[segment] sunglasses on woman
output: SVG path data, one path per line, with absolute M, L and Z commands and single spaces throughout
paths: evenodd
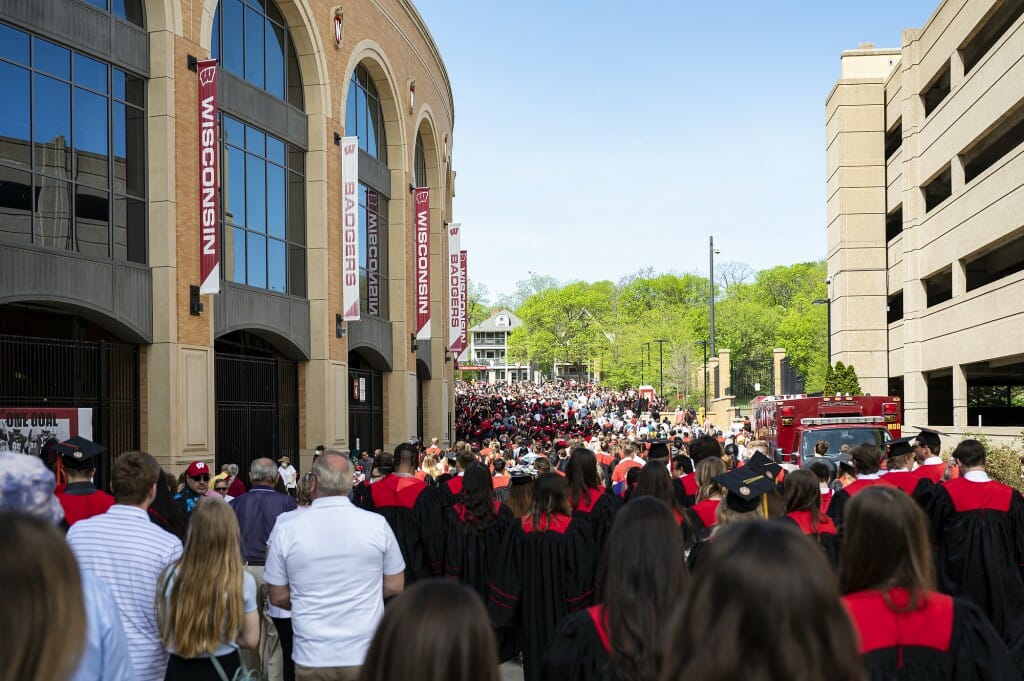
M 225 493 L 228 491 L 228 487 L 222 486 L 218 486 L 214 487 L 214 490 L 218 492 Z

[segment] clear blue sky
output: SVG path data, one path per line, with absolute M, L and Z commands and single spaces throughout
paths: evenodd
M 899 47 L 902 28 L 924 26 L 940 0 L 631 1 L 535 0 L 500 2 L 489 0 L 413 0 L 433 34 L 447 67 L 455 98 L 453 166 L 457 173 L 453 221 L 463 223 L 462 245 L 469 250 L 470 279 L 487 285 L 492 300 L 533 271 L 563 280 L 615 279 L 649 265 L 658 271 L 707 273 L 707 236 L 714 235 L 720 261 L 742 261 L 757 269 L 826 257 L 824 101 L 839 75 L 840 53 L 867 41 L 881 47 Z

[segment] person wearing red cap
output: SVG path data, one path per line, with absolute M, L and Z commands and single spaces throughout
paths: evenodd
M 193 509 L 200 499 L 208 493 L 211 476 L 209 467 L 204 461 L 193 461 L 186 470 L 185 486 L 174 498 L 185 513 L 186 518 L 190 517 Z

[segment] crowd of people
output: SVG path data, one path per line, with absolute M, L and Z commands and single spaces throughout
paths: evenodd
M 367 457 L 320 449 L 308 474 L 297 476 L 289 461 L 254 460 L 246 482 L 229 470 L 215 477 L 203 462 L 191 463 L 178 481 L 145 452 L 125 452 L 113 460 L 110 495 L 90 482 L 99 446 L 81 439 L 58 444 L 63 484 L 37 455 L 0 452 L 0 582 L 8 593 L 0 624 L 7 654 L 0 681 L 87 679 L 226 681 L 234 679 L 497 681 L 501 662 L 520 664 L 526 680 L 806 679 L 1021 679 L 1024 672 L 1024 497 L 987 476 L 985 445 L 969 438 L 957 444 L 949 461 L 941 461 L 939 436 L 930 430 L 886 445 L 858 444 L 833 465 L 811 458 L 804 469 L 786 471 L 768 455 L 768 445 L 744 429 L 723 438 L 697 414 L 656 414 L 660 405 L 636 403 L 637 396 L 588 386 L 463 387 L 459 387 L 460 440 L 449 450 L 406 443 Z

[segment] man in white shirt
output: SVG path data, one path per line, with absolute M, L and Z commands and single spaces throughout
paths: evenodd
M 271 534 L 264 575 L 272 605 L 291 610 L 294 635 L 293 657 L 298 681 L 348 681 L 357 679 L 373 636 L 384 610 L 383 600 L 403 591 L 405 564 L 393 531 L 382 516 L 358 508 L 347 498 L 353 483 L 354 467 L 349 457 L 329 450 L 313 464 L 310 491 L 313 502 L 310 509 L 289 522 L 277 524 Z
M 294 497 L 296 496 L 297 471 L 291 464 L 289 456 L 285 455 L 279 459 L 278 473 L 285 488 L 288 495 Z
M 161 681 L 166 674 L 167 654 L 161 642 L 154 603 L 158 579 L 164 568 L 181 557 L 182 546 L 178 538 L 150 521 L 147 510 L 156 495 L 156 486 L 162 475 L 160 466 L 152 456 L 139 452 L 126 452 L 116 459 L 113 465 L 111 483 L 115 504 L 104 514 L 85 519 L 72 526 L 67 535 L 67 541 L 81 567 L 93 572 L 107 584 L 120 611 L 136 681 Z

